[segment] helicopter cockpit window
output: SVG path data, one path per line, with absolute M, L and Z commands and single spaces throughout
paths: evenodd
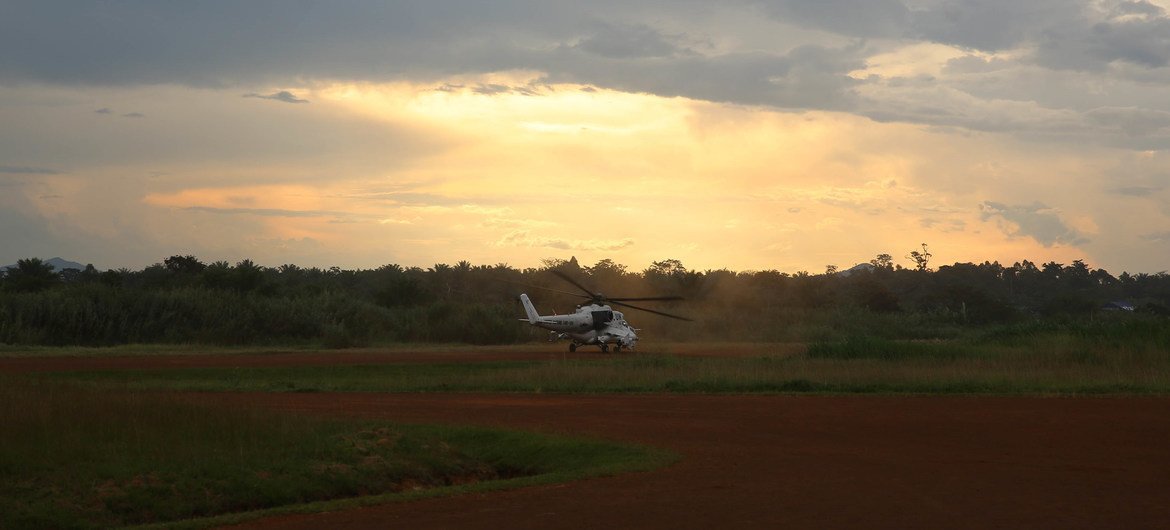
M 595 324 L 600 323 L 607 323 L 613 320 L 614 316 L 614 311 L 605 310 L 603 311 L 596 311 L 592 312 L 593 320 Z

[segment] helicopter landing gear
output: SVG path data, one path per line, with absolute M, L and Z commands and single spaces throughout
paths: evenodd
M 570 353 L 571 352 L 575 352 L 577 348 L 577 344 L 575 343 L 570 343 L 568 347 Z

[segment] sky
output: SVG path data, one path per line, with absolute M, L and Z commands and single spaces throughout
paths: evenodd
M 204 1 L 200 2 L 0 0 L 0 263 L 57 256 L 99 267 L 139 269 L 177 253 L 211 261 L 350 268 L 459 262 L 538 268 L 544 259 L 613 260 L 637 271 L 663 259 L 679 259 L 687 268 L 824 272 L 829 264 L 843 269 L 889 253 L 900 266 L 915 265 L 906 255 L 927 243 L 935 266 L 958 262 L 1083 261 L 1114 273 L 1156 273 L 1170 268 L 1170 0 L 650 0 Z

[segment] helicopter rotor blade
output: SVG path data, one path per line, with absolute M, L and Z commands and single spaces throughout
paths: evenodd
M 505 282 L 528 288 L 543 290 L 575 297 L 592 298 L 592 296 L 588 296 L 578 293 L 570 292 L 541 286 L 508 280 L 504 280 Z
M 615 302 L 634 301 L 680 301 L 685 299 L 680 296 L 661 296 L 659 297 L 630 297 L 606 298 L 606 300 Z
M 580 289 L 585 293 L 587 298 L 594 299 L 602 298 L 598 294 L 591 291 L 581 284 L 563 272 L 555 269 L 551 269 L 549 271 Z
M 637 306 L 621 302 L 617 302 L 610 300 L 613 304 L 647 312 L 671 318 L 684 321 L 692 322 L 692 319 L 664 312 Z

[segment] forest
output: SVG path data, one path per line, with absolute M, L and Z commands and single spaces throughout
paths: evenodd
M 1124 318 L 1159 326 L 1170 314 L 1170 277 L 1166 273 L 1114 275 L 1078 260 L 1068 264 L 1022 261 L 1006 266 L 997 262 L 961 263 L 931 267 L 927 246 L 906 256 L 910 267 L 902 267 L 887 253 L 843 272 L 829 265 L 823 273 L 765 271 L 691 270 L 675 258 L 656 261 L 639 271 L 607 259 L 585 266 L 574 259 L 545 259 L 541 267 L 520 269 L 507 265 L 437 264 L 426 269 L 389 264 L 375 269 L 305 268 L 290 264 L 268 268 L 249 261 L 206 263 L 191 255 L 174 255 L 141 270 L 54 269 L 39 258 L 23 259 L 0 275 L 0 345 L 99 346 L 130 344 L 278 345 L 341 348 L 406 343 L 510 344 L 544 339 L 547 334 L 517 321 L 524 316 L 517 295 L 526 291 L 542 314 L 572 312 L 581 299 L 570 295 L 578 290 L 551 272 L 559 269 L 588 287 L 613 297 L 676 295 L 685 299 L 666 303 L 648 302 L 644 306 L 687 316 L 694 322 L 678 321 L 627 309 L 627 320 L 643 331 L 643 341 L 819 341 L 848 336 L 869 336 L 890 339 L 946 339 L 981 330 L 1065 326 L 1072 323 Z

